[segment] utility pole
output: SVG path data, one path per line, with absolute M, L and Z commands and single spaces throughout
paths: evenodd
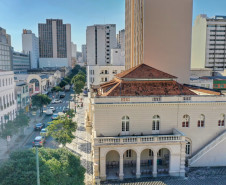
M 36 163 L 37 177 L 37 185 L 40 185 L 40 181 L 39 168 L 39 162 L 38 151 L 38 147 L 34 147 L 36 148 Z

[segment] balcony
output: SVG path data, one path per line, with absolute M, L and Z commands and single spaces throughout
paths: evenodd
M 109 137 L 98 137 L 94 138 L 94 143 L 96 146 L 101 145 L 113 145 L 130 144 L 140 144 L 151 143 L 155 143 L 178 142 L 185 141 L 185 137 L 183 133 L 182 133 L 176 129 L 174 129 L 172 135 L 155 135 L 137 136 L 127 136 Z

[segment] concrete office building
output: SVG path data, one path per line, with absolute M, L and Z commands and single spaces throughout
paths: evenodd
M 47 19 L 45 24 L 38 24 L 39 36 L 39 53 L 40 57 L 39 62 L 40 68 L 47 67 L 71 67 L 71 25 L 69 24 L 63 24 L 63 20 L 59 19 Z
M 24 53 L 30 53 L 31 67 L 33 69 L 38 68 L 39 66 L 39 40 L 31 30 L 28 30 L 24 29 L 22 35 L 22 48 Z
M 121 48 L 122 51 L 125 51 L 125 29 L 122 30 L 121 29 L 117 35 L 117 40 L 118 48 Z
M 12 52 L 11 43 L 11 39 L 10 35 L 7 34 L 5 29 L 4 29 L 0 27 L 0 70 L 9 71 L 13 70 L 12 69 Z
M 87 61 L 87 49 L 86 45 L 82 45 L 81 47 L 82 53 L 82 59 L 85 64 Z
M 27 71 L 31 69 L 31 59 L 30 52 L 26 54 L 26 53 L 17 52 L 13 51 L 13 70 L 15 74 L 20 73 L 27 73 Z
M 189 74 L 191 55 L 192 14 L 193 4 L 193 0 L 125 0 L 125 7 L 125 61 L 126 69 L 128 69 L 142 63 L 150 65 L 158 69 L 175 75 L 178 77 L 178 81 L 184 83 L 189 83 Z
M 72 42 L 71 43 L 71 51 L 72 57 L 75 57 L 76 59 L 77 49 L 77 45 Z
M 214 71 L 221 71 L 225 70 L 226 66 L 226 59 L 225 55 L 226 49 L 226 40 L 225 42 L 226 37 L 225 32 L 226 34 L 226 16 L 215 16 L 211 18 L 207 17 L 207 15 L 198 15 L 195 20 L 192 32 L 192 53 L 191 68 L 208 68 L 213 70 Z

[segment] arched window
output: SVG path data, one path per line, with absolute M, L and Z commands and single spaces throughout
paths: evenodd
M 201 114 L 198 121 L 198 125 L 196 126 L 200 127 L 204 127 L 205 123 L 205 116 L 202 114 Z
M 219 121 L 218 122 L 218 126 L 220 127 L 224 127 L 225 118 L 225 114 L 221 114 L 220 117 Z
M 186 141 L 186 149 L 185 147 L 186 150 L 185 151 L 186 155 L 190 155 L 191 153 L 191 142 L 187 140 Z
M 123 116 L 122 119 L 122 132 L 128 132 L 129 130 L 129 117 L 127 116 Z
M 190 116 L 188 115 L 184 115 L 183 118 L 182 127 L 189 127 L 190 120 Z
M 152 129 L 152 130 L 156 130 L 159 131 L 160 117 L 158 115 L 154 115 L 156 116 L 153 116 Z

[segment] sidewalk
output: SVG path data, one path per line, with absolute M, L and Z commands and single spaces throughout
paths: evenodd
M 45 115 L 43 114 L 40 118 L 39 114 L 35 116 L 29 116 L 30 119 L 29 126 L 24 128 L 24 136 L 20 136 L 22 135 L 19 133 L 16 135 L 12 137 L 10 142 L 8 142 L 8 147 L 7 145 L 7 141 L 5 140 L 0 139 L 0 164 L 3 161 L 7 160 L 9 157 L 9 153 L 18 149 L 22 148 L 24 144 L 32 133 L 33 131 L 34 124 L 41 121 L 44 117 Z
M 85 131 L 87 130 L 86 129 L 84 124 L 85 114 L 85 110 L 87 109 L 88 103 L 88 98 L 81 95 L 77 100 L 82 98 L 83 103 L 83 107 L 76 108 L 76 114 L 72 121 L 77 121 L 77 129 L 75 133 L 74 134 L 76 138 L 72 141 L 72 143 L 66 145 L 67 148 L 77 155 L 80 156 L 81 163 L 86 170 L 85 177 L 85 184 L 88 185 L 92 185 L 92 178 L 93 171 L 91 151 L 91 135 Z

